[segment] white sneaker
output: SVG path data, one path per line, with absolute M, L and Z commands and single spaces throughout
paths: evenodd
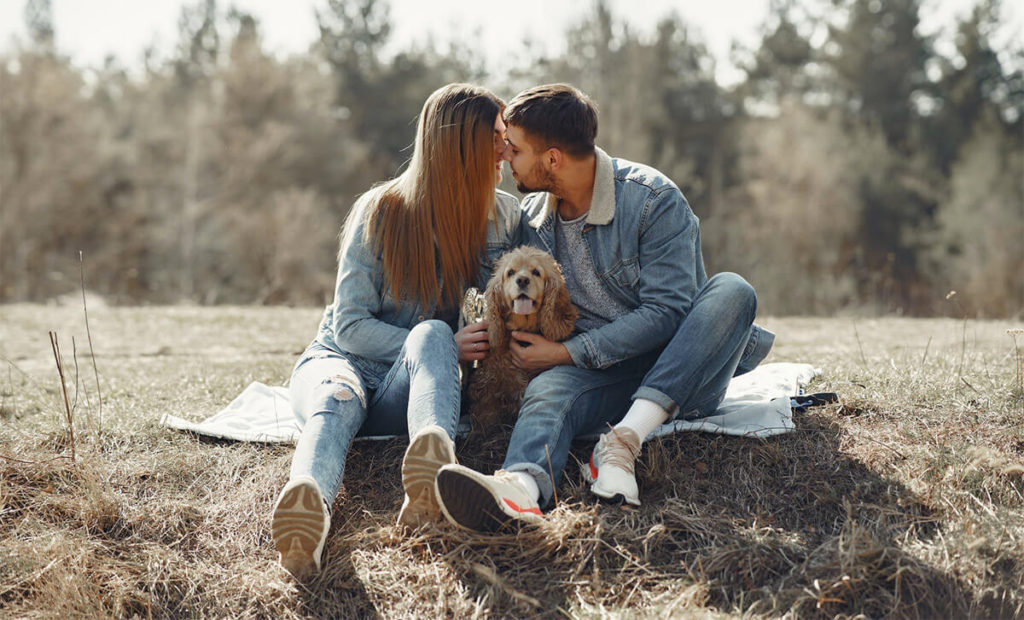
M 613 428 L 607 433 L 601 435 L 593 451 L 586 473 L 591 485 L 590 489 L 597 497 L 613 502 L 620 503 L 624 501 L 635 506 L 640 505 L 637 483 L 635 477 L 635 461 L 640 452 L 641 442 L 636 433 L 628 428 L 617 429 Z
M 444 465 L 437 474 L 436 491 L 442 511 L 451 523 L 466 529 L 482 532 L 514 531 L 518 525 L 535 524 L 544 520 L 537 502 L 515 475 L 504 470 L 499 470 L 493 475 L 486 475 L 460 465 Z
M 330 513 L 315 480 L 307 475 L 290 480 L 283 489 L 276 503 L 272 519 L 272 535 L 275 546 L 280 555 L 279 560 L 281 565 L 298 579 L 302 580 L 319 571 L 322 555 L 330 525 Z
M 444 465 L 457 463 L 453 441 L 443 429 L 435 424 L 420 430 L 411 441 L 402 462 L 402 482 L 405 493 L 404 501 L 397 520 L 398 525 L 414 528 L 426 523 L 440 520 L 442 513 L 435 494 L 435 480 L 439 469 Z

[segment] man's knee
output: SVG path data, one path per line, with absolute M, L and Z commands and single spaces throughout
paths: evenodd
M 714 275 L 708 282 L 708 286 L 713 288 L 716 293 L 723 296 L 730 307 L 749 312 L 752 316 L 756 314 L 757 304 L 756 290 L 742 276 L 731 272 L 725 272 Z

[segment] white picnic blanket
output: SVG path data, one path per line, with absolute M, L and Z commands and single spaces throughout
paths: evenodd
M 809 364 L 789 363 L 772 363 L 762 365 L 750 372 L 733 379 L 730 383 L 723 401 L 715 415 L 695 421 L 678 420 L 666 423 L 651 433 L 656 436 L 685 431 L 698 431 L 731 435 L 765 437 L 789 432 L 794 428 L 790 397 L 801 394 L 803 386 L 821 372 Z M 291 409 L 287 388 L 268 386 L 259 382 L 253 382 L 223 410 L 197 423 L 164 413 L 159 423 L 166 427 L 230 440 L 277 443 L 295 443 L 301 432 L 301 427 Z M 460 433 L 468 432 L 468 423 L 460 424 Z M 382 437 L 360 437 L 356 439 L 382 439 Z

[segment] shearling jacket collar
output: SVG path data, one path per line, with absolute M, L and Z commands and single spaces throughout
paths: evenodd
M 615 209 L 615 182 L 612 158 L 599 147 L 595 147 L 595 169 L 594 186 L 590 209 L 587 214 L 586 223 L 594 225 L 607 225 L 612 221 Z M 529 223 L 534 228 L 538 228 L 547 218 L 553 216 L 557 207 L 558 197 L 548 192 L 545 197 L 545 207 Z

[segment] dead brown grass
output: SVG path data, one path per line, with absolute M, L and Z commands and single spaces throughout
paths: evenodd
M 1016 353 L 1005 323 L 967 322 L 940 320 L 861 320 L 843 319 L 767 319 L 780 338 L 770 361 L 810 361 L 826 370 L 814 389 L 840 392 L 842 404 L 797 415 L 797 432 L 765 441 L 687 434 L 648 443 L 639 470 L 644 507 L 631 510 L 588 504 L 582 477 L 572 464 L 559 491 L 559 502 L 543 526 L 513 536 L 481 537 L 441 525 L 403 536 L 393 525 L 400 501 L 399 467 L 404 441 L 356 445 L 348 464 L 345 497 L 337 503 L 323 572 L 308 584 L 295 584 L 277 567 L 269 538 L 269 511 L 289 468 L 291 447 L 205 441 L 156 426 L 161 413 L 202 418 L 223 406 L 251 380 L 282 384 L 317 320 L 316 310 L 225 308 L 104 309 L 90 316 L 104 398 L 103 423 L 76 425 L 77 464 L 72 464 L 63 401 L 45 332 L 55 330 L 64 342 L 85 332 L 79 309 L 0 305 L 0 563 L 0 615 L 21 617 L 62 616 L 412 616 L 763 617 L 1018 617 L 1024 614 L 1024 436 Z M 486 470 L 501 463 L 506 436 L 463 441 L 458 448 L 463 463 Z M 87 367 L 64 360 L 76 422 L 87 419 Z M 583 461 L 591 446 L 581 443 L 574 454 Z

